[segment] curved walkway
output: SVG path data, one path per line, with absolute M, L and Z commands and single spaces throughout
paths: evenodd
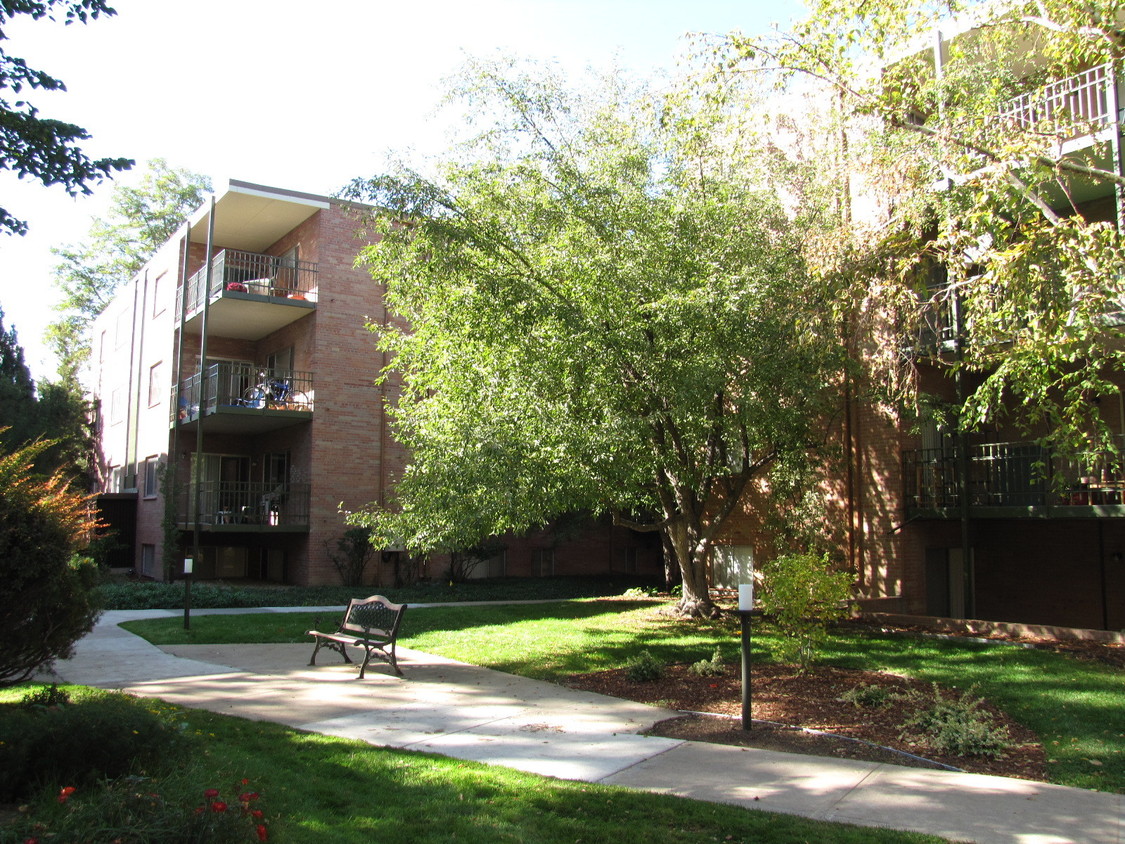
M 396 678 L 383 663 L 372 663 L 363 681 L 332 652 L 323 652 L 318 667 L 306 666 L 313 645 L 198 645 L 158 648 L 117 626 L 121 621 L 182 615 L 177 611 L 107 611 L 93 632 L 80 642 L 72 659 L 58 662 L 55 672 L 65 682 L 125 690 L 190 706 L 398 748 L 427 751 L 564 778 L 618 785 L 831 821 L 911 830 L 980 844 L 1125 844 L 1125 796 L 1013 779 L 781 753 L 642 736 L 638 734 L 670 711 L 497 672 L 417 651 L 398 649 L 405 679 Z M 311 611 L 335 617 L 343 608 L 307 607 L 242 610 L 196 610 L 192 614 Z

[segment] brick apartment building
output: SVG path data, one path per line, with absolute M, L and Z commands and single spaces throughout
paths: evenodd
M 98 408 L 102 511 L 111 517 L 133 570 L 146 577 L 179 576 L 184 558 L 195 555 L 196 578 L 240 578 L 306 585 L 340 583 L 330 553 L 347 527 L 341 510 L 392 502 L 394 480 L 407 458 L 388 428 L 385 402 L 394 400 L 393 387 L 375 385 L 384 364 L 364 323 L 387 320 L 382 289 L 353 261 L 364 242 L 357 239 L 356 208 L 331 198 L 232 181 L 163 246 L 100 316 L 93 328 L 91 388 Z M 505 538 L 503 550 L 476 568 L 475 576 L 621 573 L 658 575 L 662 570 L 659 544 L 644 536 L 590 521 L 580 531 Z M 368 570 L 367 581 L 384 586 L 408 571 L 401 549 L 382 549 Z M 443 577 L 447 561 L 415 562 L 420 576 Z
M 341 509 L 393 502 L 393 480 L 407 459 L 388 429 L 383 403 L 395 396 L 374 384 L 383 362 L 363 322 L 384 320 L 382 290 L 352 261 L 362 245 L 348 207 L 333 199 L 232 181 L 123 289 L 94 325 L 92 390 L 98 401 L 104 511 L 114 513 L 135 571 L 156 578 L 175 573 L 198 539 L 197 576 L 311 584 L 340 582 L 329 553 L 346 528 Z M 909 431 L 892 412 L 843 397 L 837 435 L 842 459 L 826 469 L 826 522 L 856 577 L 861 605 L 868 610 L 1110 629 L 1125 629 L 1125 480 L 1093 459 L 1066 462 L 1001 426 L 960 439 L 933 424 Z M 502 540 L 506 550 L 477 568 L 475 575 L 634 573 L 659 577 L 663 562 L 656 537 L 589 522 L 581 528 Z M 1095 132 L 1068 142 L 1073 151 L 1088 151 L 1107 138 L 1118 161 L 1120 82 L 1110 67 L 1100 67 L 1042 88 L 1012 106 L 1030 113 L 1053 99 L 1080 110 Z M 730 587 L 741 581 L 764 551 L 761 532 L 749 516 L 735 520 L 714 553 L 712 583 Z M 1073 194 L 1090 218 L 1116 220 L 1123 215 L 1111 188 L 1088 185 Z M 955 387 L 943 370 L 918 359 L 921 390 L 951 400 Z M 382 549 L 367 579 L 383 586 L 404 570 L 401 550 Z M 1118 436 L 1125 435 L 1125 399 L 1120 392 L 1099 398 L 1099 409 Z M 931 313 L 924 342 L 949 343 L 956 320 L 948 309 Z M 435 559 L 420 575 L 443 578 L 446 564 Z
M 1125 479 L 1104 454 L 1063 459 L 1001 422 L 962 437 L 929 421 L 912 430 L 891 411 L 846 401 L 839 432 L 843 460 L 828 485 L 828 524 L 839 526 L 838 543 L 857 575 L 862 606 L 873 611 L 1115 630 L 1125 629 Z M 1062 151 L 1122 174 L 1122 79 L 1108 64 L 1036 86 L 1004 108 L 1005 118 L 1026 126 L 1063 111 L 1089 130 L 1066 140 Z M 919 391 L 941 402 L 955 404 L 956 388 L 948 366 L 935 365 L 934 352 L 948 362 L 958 330 L 969 331 L 956 316 L 956 296 L 946 296 L 927 313 L 921 337 L 907 344 L 926 353 L 915 358 Z M 1056 213 L 1122 225 L 1125 199 L 1110 184 L 1075 180 L 1059 195 Z M 1106 375 L 1117 391 L 1091 398 L 1117 438 L 1125 437 L 1125 372 Z M 949 39 L 970 30 L 940 40 L 939 52 L 948 51 Z M 939 269 L 933 280 L 933 290 L 944 283 Z

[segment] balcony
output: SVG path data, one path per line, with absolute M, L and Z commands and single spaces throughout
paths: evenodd
M 978 518 L 1048 517 L 1054 518 L 1125 517 L 1125 477 L 1113 470 L 1108 454 L 1090 454 L 1070 461 L 1059 458 L 1040 445 L 1030 442 L 1011 442 L 969 445 L 967 490 L 971 517 Z M 961 461 L 954 445 L 943 448 L 908 450 L 903 452 L 903 465 L 906 509 L 912 517 L 959 518 Z
M 211 261 L 211 282 L 208 290 L 206 266 L 197 271 L 178 292 L 179 297 L 186 296 L 185 332 L 201 334 L 205 288 L 208 301 L 208 330 L 211 335 L 250 340 L 259 339 L 305 316 L 315 309 L 318 286 L 317 264 L 274 256 L 227 249 L 218 253 Z
M 267 370 L 253 364 L 224 362 L 214 364 L 183 381 L 173 393 L 171 425 L 179 424 L 181 429 L 194 430 L 200 419 L 208 416 L 207 431 L 217 433 L 262 433 L 310 421 L 313 415 L 314 395 L 312 372 Z
M 1107 64 L 1092 68 L 1070 77 L 1050 83 L 1036 92 L 1022 95 L 1011 100 L 1001 109 L 1001 117 L 1012 120 L 1021 127 L 1027 129 L 1058 125 L 1065 127 L 1076 125 L 1082 127 L 1080 131 L 1072 133 L 1071 137 L 1087 133 L 1091 129 L 1105 126 L 1113 122 L 1117 116 L 1112 113 L 1113 96 L 1109 86 L 1115 83 L 1112 66 Z
M 283 533 L 304 532 L 308 530 L 310 490 L 309 484 L 279 484 L 255 482 L 220 482 L 184 485 L 179 491 L 175 503 L 177 525 L 183 530 L 195 527 L 195 498 L 198 488 L 199 502 L 199 528 L 211 532 L 270 532 Z

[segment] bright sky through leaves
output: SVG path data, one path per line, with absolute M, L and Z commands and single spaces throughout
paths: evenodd
M 340 0 L 314 7 L 294 0 L 202 0 L 186 6 L 161 0 L 116 0 L 118 16 L 68 28 L 48 22 L 16 21 L 6 28 L 8 50 L 65 81 L 68 92 L 32 98 L 44 115 L 79 124 L 94 136 L 84 147 L 88 154 L 167 159 L 170 164 L 210 175 L 218 188 L 230 177 L 317 193 L 333 193 L 351 178 L 380 171 L 389 151 L 435 152 L 446 140 L 432 113 L 442 98 L 441 80 L 460 66 L 465 54 L 487 56 L 498 50 L 559 61 L 565 68 L 603 67 L 615 62 L 641 75 L 659 68 L 673 72 L 687 32 L 765 31 L 773 21 L 783 25 L 802 10 L 791 0 L 768 4 L 733 0 L 701 0 L 688 4 L 666 0 L 484 0 L 472 4 L 441 0 L 419 5 Z M 8 324 L 16 327 L 36 378 L 54 375 L 40 342 L 56 294 L 50 283 L 51 247 L 83 238 L 91 216 L 101 213 L 113 185 L 107 183 L 83 201 L 0 172 L 0 188 L 9 209 L 32 225 L 26 238 L 0 238 L 0 301 Z

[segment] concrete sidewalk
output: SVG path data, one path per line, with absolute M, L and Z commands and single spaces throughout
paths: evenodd
M 673 716 L 674 712 L 487 670 L 416 651 L 398 649 L 405 679 L 396 678 L 383 663 L 372 663 L 363 682 L 335 653 L 321 651 L 318 667 L 306 666 L 313 645 L 176 646 L 163 651 L 116 626 L 127 619 L 177 616 L 175 611 L 112 611 L 79 644 L 74 658 L 57 663 L 56 674 L 67 682 L 125 690 L 190 706 L 393 747 L 433 752 L 563 778 L 617 785 L 827 820 L 924 832 L 955 840 L 1002 844 L 1125 844 L 1125 797 L 1021 780 L 738 748 L 637 735 L 656 721 Z M 338 611 L 321 607 L 252 611 L 319 611 L 330 617 Z

